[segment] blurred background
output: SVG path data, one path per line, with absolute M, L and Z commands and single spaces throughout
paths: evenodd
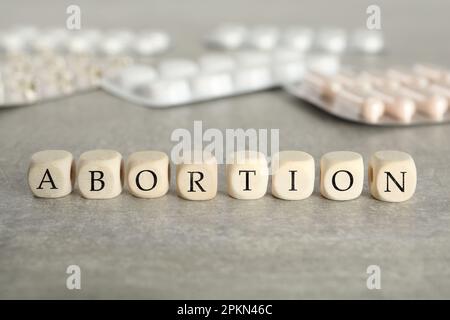
M 311 1 L 291 0 L 270 0 L 263 3 L 256 0 L 241 1 L 237 0 L 223 1 L 192 0 L 186 1 L 126 1 L 120 0 L 112 2 L 104 0 L 95 1 L 54 1 L 46 0 L 37 2 L 22 0 L 17 1 L 3 1 L 0 5 L 0 27 L 31 24 L 43 27 L 64 26 L 67 16 L 65 12 L 68 5 L 73 4 L 80 5 L 82 12 L 82 28 L 126 28 L 143 29 L 162 28 L 170 33 L 174 38 L 175 48 L 172 53 L 195 54 L 202 50 L 200 43 L 205 33 L 220 24 L 226 22 L 244 23 L 249 25 L 272 24 L 283 27 L 294 24 L 315 27 L 333 26 L 351 29 L 365 27 L 367 17 L 366 10 L 369 5 L 375 4 L 381 7 L 382 30 L 386 36 L 389 53 L 393 54 L 400 63 L 421 59 L 445 63 L 441 58 L 449 55 L 450 48 L 445 41 L 450 25 L 447 15 L 450 6 L 448 2 L 439 0 L 423 1 L 409 1 L 405 0 L 387 1 L 345 0 L 337 2 L 322 0 Z

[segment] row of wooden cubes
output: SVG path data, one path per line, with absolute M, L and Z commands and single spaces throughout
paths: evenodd
M 76 164 L 71 153 L 63 150 L 46 150 L 35 153 L 32 157 L 28 173 L 29 186 L 35 197 L 54 198 L 65 196 L 72 192 L 76 180 L 81 196 L 90 199 L 108 199 L 118 196 L 122 191 L 124 181 L 130 193 L 139 198 L 155 198 L 163 196 L 168 192 L 170 183 L 170 162 L 167 154 L 157 151 L 143 151 L 130 154 L 125 165 L 120 153 L 113 150 L 94 150 L 83 153 Z M 226 165 L 227 188 L 229 196 L 239 199 L 257 199 L 263 197 L 267 191 L 269 175 L 272 175 L 272 194 L 278 198 L 288 200 L 299 200 L 307 198 L 313 193 L 315 177 L 315 163 L 312 156 L 302 151 L 282 151 L 272 158 L 270 174 L 267 160 L 263 154 L 255 151 L 238 151 L 230 157 Z M 416 167 L 413 159 L 409 154 L 398 151 L 377 151 L 370 157 L 368 177 L 370 193 L 377 199 L 390 202 L 398 202 L 408 200 L 415 192 L 417 178 Z M 334 200 L 351 200 L 360 196 L 364 182 L 364 167 L 362 155 L 348 151 L 336 151 L 323 155 L 320 162 L 320 192 L 326 198 Z M 208 200 L 216 197 L 218 182 L 218 163 L 213 155 L 203 152 L 193 152 L 185 155 L 176 161 L 176 187 L 179 197 L 190 200 Z

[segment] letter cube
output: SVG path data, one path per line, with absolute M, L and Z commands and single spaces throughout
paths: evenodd
M 275 197 L 286 200 L 300 200 L 309 197 L 312 193 L 314 188 L 315 170 L 315 166 L 313 157 L 307 153 L 299 151 L 283 151 L 273 156 L 272 161 L 272 193 Z
M 361 155 L 355 152 L 343 151 L 329 152 L 321 157 L 321 173 L 320 190 L 322 195 L 327 198 L 333 200 L 351 200 L 359 197 L 363 189 L 364 171 L 363 159 Z
M 373 197 L 379 200 L 390 202 L 400 202 L 405 201 L 411 198 L 415 192 L 417 180 L 417 173 L 415 163 L 412 157 L 408 153 L 397 151 L 378 151 L 373 154 L 370 160 L 368 172 L 369 180 L 369 188 Z
M 82 196 L 88 199 L 108 199 L 116 197 L 121 193 L 122 189 L 123 163 L 121 154 L 113 150 L 93 150 L 81 154 L 78 163 L 78 169 L 77 178 L 79 190 Z
M 176 178 L 177 194 L 182 198 L 189 200 L 209 200 L 214 198 L 217 194 L 218 176 L 217 161 L 214 156 L 206 152 L 196 151 L 186 153 L 177 160 L 176 173 Z
M 28 172 L 28 183 L 32 192 L 36 197 L 49 198 L 56 198 L 65 196 L 71 193 L 73 187 L 75 166 L 72 154 L 69 152 L 62 150 L 44 150 L 36 153 L 32 155 Z
M 130 193 L 137 197 L 144 198 L 156 198 L 165 195 L 169 189 L 170 175 L 169 158 L 165 153 L 157 151 L 142 151 L 140 152 L 136 152 L 130 155 L 127 160 L 126 171 L 126 182 Z
M 254 151 L 240 151 L 233 153 L 227 162 L 226 169 L 227 183 L 228 195 L 237 199 L 258 199 L 264 196 L 267 191 L 268 179 L 268 166 L 264 154 Z

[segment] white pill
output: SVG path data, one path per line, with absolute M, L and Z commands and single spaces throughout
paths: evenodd
M 272 70 L 274 81 L 280 83 L 287 83 L 294 82 L 300 80 L 304 76 L 305 70 L 305 64 L 303 56 L 299 51 L 291 49 L 277 49 L 271 52 L 272 62 Z
M 153 104 L 158 105 L 166 105 L 186 103 L 190 101 L 192 96 L 188 81 L 184 79 L 174 79 L 170 80 L 166 79 L 160 79 L 147 84 L 136 87 L 135 92 L 145 98 Z
M 118 31 L 114 31 L 110 32 L 102 37 L 99 42 L 98 47 L 99 52 L 103 54 L 112 56 L 113 55 L 118 55 L 127 53 L 129 51 L 129 47 L 133 39 L 133 35 L 131 32 L 124 30 L 120 30 Z
M 374 54 L 378 53 L 382 51 L 384 47 L 384 40 L 383 35 L 380 31 L 363 29 L 358 30 L 354 31 L 351 37 L 351 42 L 352 48 L 361 53 L 370 54 Z
M 306 69 L 319 73 L 327 75 L 331 75 L 337 73 L 340 67 L 340 61 L 339 57 L 335 55 L 323 54 L 316 54 L 312 55 L 308 55 L 306 58 Z
M 9 54 L 13 54 L 22 53 L 26 51 L 27 44 L 27 40 L 23 37 L 18 34 L 12 33 L 6 31 L 6 32 L 0 34 L 0 52 L 6 53 Z
M 66 40 L 65 47 L 68 52 L 75 54 L 81 54 L 92 53 L 96 51 L 97 45 L 100 38 L 102 34 L 97 30 L 81 30 L 79 31 L 73 31 L 69 32 L 68 38 Z
M 132 45 L 135 53 L 142 56 L 149 56 L 167 51 L 170 46 L 170 38 L 168 34 L 164 32 L 158 31 L 152 31 L 150 32 L 145 32 L 138 35 L 134 40 Z
M 230 71 L 234 69 L 236 65 L 236 61 L 229 55 L 225 54 L 207 54 L 199 57 L 198 63 L 202 72 L 212 73 L 213 72 L 219 72 Z
M 247 36 L 247 29 L 245 26 L 236 24 L 229 24 L 220 26 L 216 29 L 212 31 L 210 35 L 208 35 L 207 40 L 208 44 L 214 47 L 230 50 L 235 49 L 242 47 Z
M 324 29 L 319 32 L 317 36 L 317 44 L 318 48 L 330 53 L 339 54 L 346 50 L 347 44 L 347 35 L 345 30 L 339 29 Z
M 194 76 L 199 73 L 199 68 L 197 64 L 191 60 L 183 59 L 168 59 L 161 61 L 157 67 L 161 78 L 168 79 L 182 78 Z
M 254 50 L 243 50 L 235 53 L 235 58 L 238 66 L 234 72 L 235 89 L 245 91 L 252 90 L 256 90 L 272 86 L 274 84 L 271 72 L 271 55 L 266 52 Z
M 195 97 L 204 98 L 211 98 L 228 95 L 234 92 L 233 83 L 231 74 L 227 72 L 221 72 L 223 73 L 200 74 L 192 78 L 191 81 L 192 90 Z
M 273 49 L 277 44 L 279 40 L 279 31 L 277 28 L 270 26 L 258 26 L 251 29 L 248 34 L 246 43 L 249 47 L 261 50 L 266 50 Z
M 58 51 L 62 48 L 64 41 L 68 38 L 68 34 L 67 30 L 63 29 L 53 29 L 51 30 L 47 30 L 41 33 L 35 37 L 31 40 L 31 46 L 32 50 L 40 52 Z
M 24 25 L 26 26 L 17 26 L 12 29 L 11 32 L 23 38 L 24 39 L 29 40 L 38 35 L 39 34 L 39 30 L 36 27 L 32 26 L 28 26 Z
M 280 48 L 273 50 L 271 53 L 271 59 L 273 63 L 282 62 L 287 62 L 298 61 L 303 60 L 303 54 L 297 50 L 284 48 Z
M 238 67 L 243 67 L 266 66 L 268 66 L 271 62 L 271 58 L 270 54 L 265 52 L 254 50 L 243 50 L 235 53 L 234 56 Z
M 235 82 L 235 86 L 236 90 L 241 91 L 256 90 L 266 88 L 271 86 L 274 84 L 270 68 L 267 66 L 256 66 L 254 67 L 240 68 L 233 72 L 233 77 Z
M 303 52 L 310 50 L 313 44 L 313 38 L 314 34 L 312 30 L 307 28 L 297 27 L 293 27 L 288 29 L 283 32 L 281 42 L 284 46 Z
M 144 65 L 133 65 L 120 70 L 116 79 L 117 83 L 125 90 L 131 90 L 136 87 L 143 84 L 147 84 L 156 80 L 157 76 L 156 70 L 151 67 Z

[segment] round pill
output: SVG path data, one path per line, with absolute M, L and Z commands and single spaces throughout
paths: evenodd
M 161 78 L 168 79 L 182 78 L 194 76 L 198 73 L 199 69 L 198 65 L 194 62 L 190 60 L 184 59 L 167 59 L 160 62 L 157 68 L 161 77 Z
M 61 49 L 65 39 L 68 37 L 68 32 L 64 29 L 53 29 L 51 30 L 47 30 L 38 35 L 31 40 L 31 46 L 32 50 L 39 52 L 57 51 Z
M 313 44 L 313 38 L 314 34 L 312 30 L 307 28 L 297 27 L 291 27 L 283 32 L 281 42 L 284 46 L 303 52 L 310 50 Z
M 322 74 L 329 75 L 335 74 L 339 70 L 340 66 L 340 61 L 339 57 L 335 55 L 323 54 L 316 54 L 312 55 L 308 55 L 306 58 L 306 68 L 308 69 Z
M 170 43 L 170 38 L 168 34 L 164 32 L 158 31 L 154 31 L 152 32 L 147 32 L 139 34 L 134 40 L 132 45 L 135 53 L 142 56 L 149 56 L 161 53 L 169 49 Z
M 211 32 L 207 37 L 207 43 L 211 46 L 219 48 L 224 49 L 230 50 L 235 49 L 242 47 L 247 36 L 247 29 L 245 26 L 237 24 L 226 24 L 219 27 Z
M 189 102 L 192 96 L 188 81 L 184 79 L 160 79 L 147 84 L 141 85 L 135 88 L 135 93 L 141 97 L 145 99 L 150 103 L 154 105 L 168 106 L 173 105 Z
M 241 68 L 234 71 L 233 74 L 235 85 L 236 90 L 241 91 L 256 90 L 266 88 L 271 86 L 274 84 L 270 69 L 268 66 L 256 66 L 254 67 Z
M 353 48 L 358 52 L 368 54 L 374 54 L 378 53 L 382 51 L 384 47 L 384 40 L 383 35 L 380 31 L 363 29 L 355 30 L 352 35 L 351 42 Z
M 317 38 L 317 44 L 318 48 L 326 52 L 337 54 L 341 53 L 346 49 L 347 45 L 347 35 L 345 30 L 339 29 L 323 29 L 318 33 Z
M 222 72 L 224 73 L 200 74 L 195 77 L 191 78 L 191 84 L 193 92 L 196 98 L 212 98 L 227 95 L 233 93 L 233 84 L 231 74 L 226 72 Z
M 236 64 L 235 60 L 229 55 L 225 54 L 207 54 L 199 57 L 198 63 L 202 72 L 208 72 L 206 73 L 229 71 L 235 68 Z
M 0 34 L 0 51 L 7 54 L 13 54 L 22 53 L 26 51 L 26 43 L 27 45 L 26 39 L 17 34 L 7 32 L 3 32 L 5 33 Z
M 259 26 L 252 28 L 249 32 L 247 36 L 247 42 L 246 42 L 249 47 L 261 50 L 266 50 L 273 49 L 277 45 L 279 38 L 279 31 L 277 28 L 270 26 Z
M 92 30 L 71 31 L 68 36 L 66 40 L 65 47 L 68 52 L 75 54 L 79 54 L 92 53 L 96 51 L 96 47 L 99 40 L 101 36 L 100 32 L 92 29 Z
M 130 43 L 133 39 L 133 35 L 131 32 L 124 30 L 120 30 L 118 31 L 113 31 L 102 37 L 99 43 L 98 49 L 100 53 L 107 55 L 115 55 L 124 54 L 128 51 Z
M 253 50 L 243 50 L 235 53 L 234 56 L 239 67 L 246 67 L 263 66 L 267 66 L 269 65 L 271 61 L 271 57 L 269 53 L 261 51 Z
M 117 83 L 125 90 L 131 90 L 136 87 L 142 84 L 147 84 L 153 81 L 157 78 L 157 74 L 155 70 L 151 67 L 143 65 L 133 65 L 128 67 L 127 67 L 120 71 L 119 72 L 116 79 Z

